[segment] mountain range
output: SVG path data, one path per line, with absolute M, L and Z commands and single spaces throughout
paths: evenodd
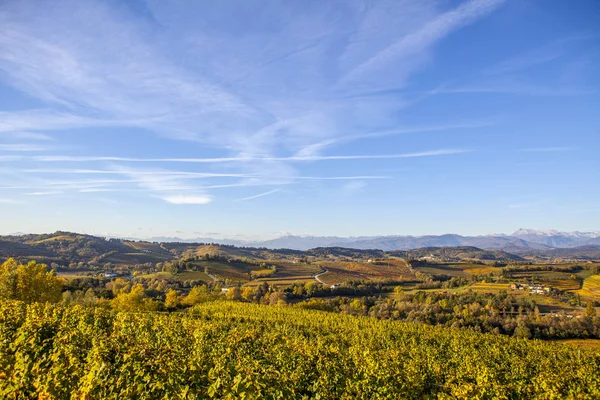
M 252 247 L 263 247 L 271 249 L 283 248 L 297 250 L 306 250 L 318 247 L 340 247 L 356 249 L 377 249 L 386 251 L 397 250 L 408 250 L 426 247 L 442 247 L 471 246 L 483 249 L 500 249 L 517 252 L 521 249 L 538 250 L 557 248 L 571 248 L 575 247 L 600 245 L 600 232 L 562 232 L 554 230 L 542 230 L 520 229 L 511 234 L 495 234 L 475 236 L 466 236 L 455 234 L 431 235 L 418 236 L 404 235 L 350 237 L 286 235 L 273 239 L 261 241 L 246 241 L 231 239 L 221 239 L 205 238 L 183 239 L 175 237 L 153 237 L 145 240 L 160 242 L 216 243 L 239 246 Z

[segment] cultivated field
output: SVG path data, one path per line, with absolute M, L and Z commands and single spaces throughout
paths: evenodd
M 169 272 L 159 272 L 150 274 L 138 275 L 137 278 L 153 279 L 182 282 L 187 281 L 195 281 L 200 280 L 206 282 L 211 282 L 214 280 L 201 271 L 191 271 L 182 271 L 176 274 L 172 274 Z
M 457 277 L 467 277 L 470 275 L 485 275 L 496 272 L 500 272 L 502 268 L 482 264 L 470 263 L 438 263 L 434 264 L 428 264 L 424 266 L 415 267 L 415 271 L 421 272 L 426 274 L 435 275 L 445 275 Z
M 416 278 L 410 270 L 404 260 L 395 259 L 393 260 L 380 260 L 369 263 L 359 262 L 335 262 L 331 261 L 319 263 L 329 271 L 319 278 L 327 284 L 342 283 L 349 280 L 363 280 L 370 281 L 393 280 L 412 280 Z
M 600 275 L 594 275 L 589 277 L 584 280 L 583 284 L 582 289 L 575 291 L 582 296 L 596 299 L 600 299 Z

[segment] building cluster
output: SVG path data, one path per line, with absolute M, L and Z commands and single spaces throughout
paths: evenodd
M 514 283 L 509 286 L 513 290 L 529 290 L 530 293 L 537 294 L 547 294 L 551 292 L 551 288 L 538 284 L 524 284 Z

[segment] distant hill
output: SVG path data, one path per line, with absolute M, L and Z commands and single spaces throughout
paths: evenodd
M 470 246 L 462 246 L 458 247 L 428 247 L 411 250 L 401 250 L 391 251 L 386 254 L 388 254 L 404 258 L 412 258 L 433 257 L 443 259 L 454 259 L 458 260 L 463 259 L 474 259 L 486 261 L 524 261 L 524 259 L 520 256 L 503 251 L 495 250 L 483 250 L 479 248 Z
M 106 263 L 127 264 L 140 264 L 149 262 L 153 263 L 173 259 L 174 255 L 159 245 L 146 242 L 136 242 L 117 239 L 108 239 L 89 235 L 59 231 L 52 234 L 37 234 L 0 236 L 0 258 L 15 257 L 21 259 L 35 259 L 40 262 L 64 265 L 81 262 L 100 264 Z
M 600 260 L 600 245 L 587 245 L 568 248 L 556 248 L 548 249 L 528 250 L 521 249 L 519 248 L 507 249 L 505 250 L 513 252 L 516 254 L 550 260 L 560 258 L 566 259 L 589 260 Z
M 224 255 L 230 257 L 262 259 L 289 259 L 307 256 L 349 258 L 384 258 L 386 252 L 403 257 L 420 257 L 432 252 L 446 258 L 468 258 L 484 260 L 518 260 L 528 256 L 546 259 L 567 258 L 588 260 L 600 258 L 600 237 L 594 237 L 595 233 L 574 233 L 568 234 L 519 230 L 513 235 L 464 236 L 453 234 L 442 235 L 358 237 L 351 238 L 287 236 L 269 241 L 253 242 L 242 242 L 236 245 L 219 243 L 215 240 L 208 238 L 203 242 L 156 242 L 97 237 L 90 235 L 59 231 L 51 234 L 36 234 L 0 236 L 0 258 L 16 257 L 23 260 L 34 259 L 46 263 L 56 262 L 61 265 L 82 262 L 99 265 L 107 263 L 122 264 L 138 264 L 162 262 L 186 256 L 201 256 L 207 254 Z M 575 243 L 582 240 L 586 245 L 556 248 L 530 240 L 537 240 L 549 243 Z M 285 244 L 289 247 L 270 247 Z M 323 242 L 328 244 L 308 247 Z

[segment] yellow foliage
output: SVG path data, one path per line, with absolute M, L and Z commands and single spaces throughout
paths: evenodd
M 202 285 L 200 286 L 194 286 L 183 300 L 182 303 L 185 305 L 191 306 L 197 304 L 210 300 L 212 296 L 210 294 L 206 285 Z
M 10 258 L 0 266 L 0 298 L 4 298 L 20 300 L 24 301 L 28 303 L 35 302 L 58 302 L 61 298 L 61 292 L 63 285 L 63 280 L 55 276 L 53 271 L 48 272 L 45 264 L 38 264 L 34 261 L 31 261 L 27 264 L 19 264 L 14 258 Z
M 168 289 L 170 290 L 166 293 L 165 302 L 165 306 L 168 308 L 174 308 L 178 307 L 181 303 L 181 299 L 175 290 L 171 289 Z
M 152 311 L 157 309 L 157 303 L 146 296 L 144 286 L 140 284 L 136 284 L 132 286 L 130 293 L 122 293 L 112 300 L 112 307 L 119 310 L 128 311 Z

